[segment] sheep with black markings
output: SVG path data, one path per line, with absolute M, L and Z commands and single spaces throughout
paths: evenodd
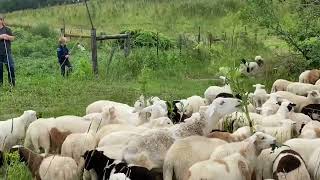
M 92 151 L 86 151 L 83 156 L 82 156 L 85 162 L 85 169 L 89 171 L 89 170 L 94 169 L 97 174 L 98 178 L 98 179 L 105 180 L 109 179 L 110 175 L 118 173 L 123 173 L 129 178 L 132 180 L 153 180 L 154 178 L 154 174 L 146 168 L 138 166 L 130 165 L 126 163 L 112 159 L 104 155 L 103 152 L 95 150 L 90 150 Z
M 189 168 L 189 180 L 207 179 L 214 180 L 228 179 L 229 180 L 246 180 L 251 179 L 254 175 L 254 168 L 257 162 L 257 157 L 261 152 L 264 149 L 268 148 L 276 143 L 276 139 L 271 136 L 260 132 L 256 132 L 256 133 L 244 141 L 236 143 L 225 144 L 217 147 L 214 152 L 214 155 L 218 151 L 224 150 L 222 154 L 217 154 L 220 156 L 211 156 L 210 160 L 203 161 L 196 163 Z
M 302 113 L 308 116 L 313 120 L 315 120 L 320 121 L 320 104 L 309 104 L 305 106 L 304 106 L 301 111 L 301 113 Z
M 36 121 L 37 119 L 36 112 L 32 110 L 27 110 L 29 111 L 24 111 L 24 112 L 20 117 L 9 119 L 5 121 L 0 121 L 0 151 L 4 151 L 8 150 L 14 145 L 19 144 L 21 140 L 25 139 L 27 129 L 32 122 L 38 122 Z

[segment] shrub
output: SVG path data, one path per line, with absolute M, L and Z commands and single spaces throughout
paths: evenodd
M 10 162 L 10 164 L 5 164 L 4 168 L 5 166 L 7 169 L 7 174 L 6 179 L 9 180 L 28 180 L 32 179 L 32 176 L 30 172 L 24 163 L 21 163 L 20 160 L 19 154 L 16 152 L 13 153 L 9 153 L 5 154 L 5 162 Z
M 42 24 L 39 24 L 35 26 L 30 29 L 31 33 L 35 34 L 33 35 L 38 35 L 43 37 L 46 38 L 53 36 L 56 34 L 50 27 L 48 24 L 40 23 Z

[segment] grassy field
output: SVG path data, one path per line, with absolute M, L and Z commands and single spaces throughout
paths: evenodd
M 241 0 L 135 0 L 93 0 L 88 4 L 93 13 L 94 23 L 99 32 L 118 33 L 124 29 L 143 29 L 142 36 L 134 40 L 134 43 L 147 44 L 155 39 L 150 35 L 160 31 L 163 38 L 169 39 L 171 44 L 170 48 L 160 50 L 158 56 L 155 47 L 141 46 L 133 48 L 129 57 L 124 57 L 123 51 L 116 42 L 106 42 L 99 44 L 98 60 L 99 64 L 99 77 L 95 78 L 91 72 L 90 51 L 80 52 L 77 48 L 73 49 L 71 62 L 74 68 L 72 75 L 67 78 L 61 78 L 56 56 L 57 40 L 59 36 L 57 29 L 61 27 L 64 18 L 67 28 L 90 28 L 84 4 L 60 6 L 31 10 L 20 11 L 7 14 L 7 20 L 9 24 L 33 26 L 28 28 L 12 26 L 17 39 L 13 44 L 13 53 L 16 64 L 17 85 L 13 90 L 6 84 L 0 90 L 0 121 L 19 116 L 25 110 L 32 109 L 42 114 L 43 117 L 53 117 L 64 115 L 84 115 L 86 106 L 95 100 L 106 99 L 131 104 L 142 94 L 149 96 L 156 96 L 169 101 L 188 97 L 194 95 L 202 95 L 209 85 L 218 85 L 222 82 L 216 80 L 221 73 L 220 67 L 230 68 L 238 66 L 242 58 L 252 59 L 257 55 L 262 55 L 266 61 L 265 72 L 256 78 L 241 78 L 241 86 L 248 91 L 254 90 L 251 85 L 257 83 L 266 84 L 269 90 L 273 81 L 278 78 L 297 79 L 299 73 L 304 69 L 304 65 L 295 65 L 301 60 L 301 56 L 294 56 L 290 54 L 290 50 L 284 42 L 272 36 L 268 36 L 267 31 L 258 28 L 254 25 L 244 25 L 239 18 L 239 13 L 246 2 Z M 214 43 L 210 48 L 206 39 L 209 32 L 220 38 L 226 32 L 225 40 Z M 79 41 L 89 50 L 90 41 L 72 38 L 69 45 L 70 50 Z M 107 67 L 111 50 L 116 45 L 116 51 L 110 66 Z M 183 33 L 184 43 L 180 52 L 177 39 Z M 196 42 L 199 25 L 201 29 L 201 43 Z M 29 179 L 26 175 L 23 179 Z

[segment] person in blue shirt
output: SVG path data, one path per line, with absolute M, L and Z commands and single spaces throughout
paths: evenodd
M 65 73 L 68 76 L 71 71 L 72 71 L 72 67 L 70 62 L 69 59 L 70 55 L 69 50 L 66 45 L 67 43 L 67 39 L 64 37 L 60 37 L 59 40 L 59 46 L 57 50 L 58 61 L 60 65 L 61 71 L 61 75 L 64 76 L 65 76 Z M 66 68 L 67 68 L 67 72 L 66 73 Z

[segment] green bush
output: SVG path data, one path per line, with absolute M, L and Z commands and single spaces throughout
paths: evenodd
M 39 24 L 35 26 L 30 29 L 30 32 L 35 35 L 38 35 L 44 38 L 52 37 L 52 36 L 56 35 L 55 31 L 52 30 L 48 24 L 42 23 L 40 24 Z
M 133 47 L 156 47 L 157 45 L 157 34 L 156 32 L 148 31 L 140 29 L 126 29 L 120 32 L 123 33 L 128 33 L 130 34 L 130 38 L 131 44 Z M 164 49 L 167 50 L 174 47 L 174 43 L 171 39 L 160 33 L 158 35 L 158 44 L 160 49 Z M 121 46 L 123 47 L 124 43 L 123 39 L 122 41 L 120 41 Z
M 74 67 L 73 65 L 73 70 L 72 77 L 78 79 L 84 80 L 85 79 L 89 79 L 93 77 L 92 74 L 93 76 L 91 65 L 89 62 L 88 58 L 84 57 L 79 57 L 75 62 Z

